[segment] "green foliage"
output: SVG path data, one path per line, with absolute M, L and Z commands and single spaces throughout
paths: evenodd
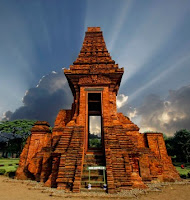
M 147 130 L 148 131 L 144 131 L 144 133 L 161 133 L 159 131 L 155 131 Z
M 101 146 L 101 136 L 97 135 L 93 133 L 90 133 L 89 136 L 89 147 L 92 148 L 100 148 Z
M 181 178 L 186 179 L 187 177 L 187 175 L 185 174 L 179 174 Z
M 27 138 L 30 134 L 30 131 L 36 120 L 16 120 L 12 121 L 1 121 L 0 124 L 0 150 L 6 154 L 3 156 L 7 157 L 7 153 L 15 153 L 19 154 L 21 152 Z
M 22 136 L 23 137 L 27 138 L 30 132 L 31 127 L 33 126 L 36 121 L 37 120 L 14 120 L 12 121 L 1 121 L 0 124 L 0 132 L 11 133 L 17 134 Z
M 169 139 L 167 138 L 169 137 L 165 134 L 163 134 L 164 141 L 165 140 Z
M 14 177 L 16 172 L 16 168 L 13 169 L 4 173 L 5 176 Z
M 176 159 L 175 160 L 175 161 L 184 162 L 189 162 L 190 160 L 190 131 L 185 129 L 183 129 L 176 132 L 173 137 L 166 137 L 165 140 L 166 147 L 169 155 Z
M 190 131 L 189 131 L 185 129 L 182 130 L 178 131 L 177 131 L 174 136 L 173 141 L 173 142 L 175 146 L 175 150 L 176 156 L 180 159 L 178 160 L 189 162 L 190 154 Z
M 101 146 L 101 139 L 95 138 L 91 139 L 89 139 L 89 147 L 94 148 L 100 148 Z
M 168 154 L 173 157 L 176 158 L 175 152 L 175 148 L 173 140 L 173 137 L 167 137 L 169 138 L 164 138 L 165 140 L 165 142 Z
M 180 162 L 175 162 L 173 163 L 176 168 L 176 169 L 178 172 L 181 178 L 187 179 L 185 178 L 190 178 L 190 163 L 186 163 L 185 166 L 185 168 L 183 169 L 181 168 L 181 164 L 184 164 Z
M 1 175 L 5 174 L 6 170 L 2 168 L 0 168 L 0 175 Z

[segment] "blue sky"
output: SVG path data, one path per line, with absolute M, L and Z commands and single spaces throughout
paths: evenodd
M 36 89 L 37 84 L 44 89 L 48 89 L 47 85 L 53 82 L 48 79 L 55 80 L 60 79 L 61 68 L 68 68 L 77 57 L 83 42 L 85 32 L 88 26 L 100 26 L 108 49 L 112 57 L 120 67 L 124 67 L 125 72 L 121 82 L 120 93 L 120 100 L 124 100 L 121 108 L 124 113 L 131 116 L 135 122 L 147 129 L 160 128 L 156 125 L 151 128 L 152 118 L 148 122 L 143 122 L 142 118 L 151 115 L 144 111 L 145 115 L 141 111 L 146 107 L 146 103 L 151 104 L 147 99 L 152 99 L 151 103 L 156 102 L 155 97 L 161 101 L 164 109 L 162 113 L 158 113 L 157 106 L 152 107 L 151 113 L 157 113 L 161 117 L 154 119 L 161 121 L 165 120 L 164 127 L 159 130 L 164 131 L 169 128 L 165 123 L 173 122 L 174 116 L 170 114 L 176 111 L 176 115 L 181 111 L 187 121 L 190 117 L 189 113 L 182 112 L 177 103 L 175 108 L 171 107 L 174 103 L 173 93 L 178 94 L 185 91 L 183 102 L 188 102 L 190 95 L 188 97 L 190 81 L 189 77 L 190 71 L 190 0 L 161 0 L 157 1 L 151 0 L 27 0 L 0 0 L 0 67 L 1 71 L 0 76 L 0 117 L 4 113 L 9 110 L 13 113 L 21 107 L 27 106 L 28 100 Z M 54 94 L 55 89 L 60 91 L 60 86 L 66 84 L 63 80 L 60 84 L 57 80 L 56 87 L 49 92 L 54 95 L 46 101 L 60 97 L 58 93 Z M 190 128 L 190 126 L 182 124 L 174 128 Z M 68 97 L 65 104 L 69 108 L 70 97 Z M 166 102 L 170 102 L 170 106 L 166 108 L 165 107 Z M 69 96 L 69 91 L 63 91 Z M 34 92 L 35 96 L 41 92 Z M 27 117 L 31 113 L 27 111 Z M 27 103 L 23 100 L 27 99 Z

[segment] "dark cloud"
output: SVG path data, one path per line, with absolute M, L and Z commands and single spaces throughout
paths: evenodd
M 52 125 L 53 125 L 57 114 L 60 109 L 70 109 L 73 99 L 70 89 L 65 76 L 63 72 L 52 72 L 52 73 L 45 76 L 40 80 L 38 85 L 34 88 L 31 88 L 28 90 L 23 98 L 23 103 L 24 105 L 17 109 L 11 116 L 9 115 L 10 120 L 21 119 L 26 119 L 43 120 L 47 121 Z M 9 116 L 5 114 L 4 118 L 8 117 Z M 11 114 L 9 113 L 7 112 L 7 114 Z
M 181 88 L 177 90 L 174 90 L 170 91 L 167 100 L 163 100 L 158 96 L 154 95 L 150 95 L 145 98 L 144 102 L 137 110 L 137 116 L 141 116 L 141 120 L 140 124 L 141 130 L 147 130 L 160 131 L 168 135 L 173 135 L 177 130 L 182 129 L 190 129 L 190 85 Z
M 122 105 L 117 111 L 122 112 L 133 120 L 140 127 L 142 132 L 149 130 L 155 131 L 162 132 L 168 135 L 173 135 L 177 130 L 187 128 L 185 129 L 190 129 L 190 85 L 181 88 L 177 90 L 173 90 L 169 92 L 167 99 L 163 100 L 158 96 L 153 94 L 146 97 L 142 105 L 135 109 L 127 103 L 127 97 L 121 94 L 118 100 Z M 23 98 L 23 106 L 19 108 L 13 113 L 10 111 L 5 112 L 2 120 L 29 119 L 44 120 L 49 122 L 53 126 L 57 114 L 60 109 L 70 109 L 73 99 L 70 89 L 65 76 L 63 72 L 52 72 L 52 73 L 43 77 L 35 88 L 31 88 L 28 90 Z
M 1 121 L 6 121 L 10 120 L 11 117 L 13 113 L 10 111 L 6 111 L 3 115 Z

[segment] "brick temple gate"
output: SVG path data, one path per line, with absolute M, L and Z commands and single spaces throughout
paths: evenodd
M 146 182 L 157 181 L 169 181 L 180 180 L 179 176 L 172 163 L 170 158 L 167 153 L 162 133 L 151 133 L 141 134 L 137 125 L 130 121 L 130 119 L 121 113 L 117 113 L 116 103 L 116 99 L 124 69 L 119 68 L 108 52 L 100 27 L 89 27 L 85 35 L 84 41 L 81 50 L 77 59 L 69 69 L 65 69 L 64 72 L 72 92 L 74 99 L 71 110 L 60 110 L 56 119 L 52 134 L 47 122 L 38 121 L 31 130 L 32 134 L 28 139 L 26 144 L 20 157 L 19 167 L 17 171 L 17 179 L 26 179 L 30 178 L 39 181 L 44 182 L 46 186 L 54 187 L 75 192 L 80 192 L 81 188 L 85 187 L 89 181 L 88 176 L 88 166 L 102 166 L 106 167 L 106 180 L 109 194 L 127 189 L 136 188 L 146 188 Z M 91 176 L 91 181 L 98 182 L 93 186 L 102 187 L 103 174 L 95 171 Z

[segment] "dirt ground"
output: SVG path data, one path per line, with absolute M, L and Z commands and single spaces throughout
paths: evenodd
M 80 199 L 78 200 L 84 199 L 90 200 L 97 199 L 95 200 L 114 199 L 125 199 L 136 200 L 134 199 L 143 200 L 186 200 L 190 199 L 190 182 L 188 181 L 181 183 L 181 182 L 173 184 L 165 184 L 160 187 L 156 186 L 150 190 L 144 191 L 135 191 L 125 192 L 114 195 L 110 195 L 105 193 L 99 194 L 101 193 L 89 192 L 83 192 L 79 194 L 68 193 L 64 193 L 63 191 L 58 190 L 44 187 L 40 184 L 33 181 L 24 181 L 11 179 L 4 176 L 0 176 L 0 200 L 54 200 L 54 199 L 58 200 L 69 199 L 73 200 Z

